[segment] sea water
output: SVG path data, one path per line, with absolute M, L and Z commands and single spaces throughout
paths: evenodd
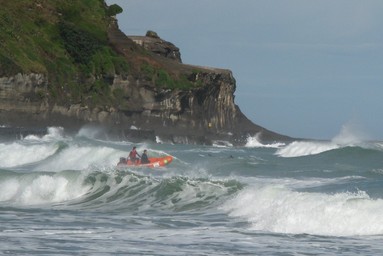
M 5 255 L 223 255 L 380 255 L 383 250 L 383 142 L 362 140 L 348 134 L 341 134 L 330 141 L 297 141 L 286 144 L 278 142 L 267 144 L 260 143 L 257 137 L 249 137 L 246 147 L 235 147 L 227 143 L 218 143 L 214 146 L 176 145 L 150 142 L 136 143 L 98 139 L 95 131 L 84 129 L 74 136 L 68 136 L 63 129 L 51 127 L 45 137 L 31 135 L 21 139 L 0 142 L 0 254 Z M 155 157 L 171 155 L 175 158 L 166 168 L 117 168 L 116 164 L 120 157 L 126 157 L 133 146 L 137 146 L 138 152 L 148 149 L 149 156 Z

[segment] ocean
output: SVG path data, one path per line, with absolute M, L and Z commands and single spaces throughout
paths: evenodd
M 159 141 L 135 143 L 97 138 L 97 130 L 86 128 L 80 130 L 77 135 L 67 135 L 62 128 L 52 126 L 44 136 L 31 135 L 21 138 L 8 139 L 0 142 L 0 255 L 365 255 L 381 255 L 383 247 L 383 142 L 362 140 L 348 133 L 342 133 L 332 140 L 324 141 L 309 140 L 280 143 L 261 144 L 256 137 L 249 137 L 245 147 L 235 147 L 226 142 L 218 142 L 212 146 L 188 145 L 172 145 Z M 167 167 L 154 169 L 133 167 L 125 168 L 115 167 L 120 157 L 126 157 L 133 146 L 137 146 L 139 154 L 146 148 L 150 157 L 170 155 L 175 158 Z

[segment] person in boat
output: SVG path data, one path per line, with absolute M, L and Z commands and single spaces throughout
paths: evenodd
M 142 154 L 141 157 L 141 164 L 146 164 L 150 163 L 150 162 L 147 155 L 147 150 L 145 149 Z
M 141 156 L 137 153 L 135 145 L 132 150 L 130 152 L 128 158 L 133 164 L 137 164 L 139 159 Z
M 117 165 L 126 165 L 127 163 L 127 159 L 124 157 L 120 157 L 120 160 Z

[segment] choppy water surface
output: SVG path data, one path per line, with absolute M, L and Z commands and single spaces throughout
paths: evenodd
M 119 157 L 127 155 L 133 144 L 128 141 L 109 141 L 93 139 L 91 131 L 83 130 L 77 136 L 67 137 L 60 128 L 49 128 L 49 134 L 43 137 L 29 136 L 20 140 L 0 142 L 0 248 L 2 254 L 21 255 L 41 255 L 45 254 L 62 255 L 203 255 L 378 255 L 383 248 L 383 143 L 362 141 L 348 134 L 338 137 L 331 141 L 299 141 L 288 144 L 278 143 L 263 145 L 256 138 L 249 138 L 246 147 L 173 145 L 152 143 L 136 143 L 139 153 L 148 148 L 150 156 L 173 155 L 174 161 L 164 169 L 116 168 Z

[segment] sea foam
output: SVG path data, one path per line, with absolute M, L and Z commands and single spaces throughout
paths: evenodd
M 42 144 L 26 145 L 20 142 L 21 141 L 17 141 L 10 144 L 0 144 L 0 167 L 6 168 L 7 167 L 13 167 L 40 161 L 54 154 L 58 148 L 58 145 L 46 144 Z
M 325 152 L 331 150 L 340 148 L 341 146 L 331 142 L 309 141 L 295 141 L 284 147 L 277 150 L 276 155 L 283 157 L 297 157 L 304 156 L 313 155 Z
M 259 141 L 261 141 L 259 137 L 260 137 L 260 133 L 258 133 L 254 136 L 249 136 L 247 139 L 247 141 L 245 147 L 252 148 L 280 148 L 286 145 L 282 142 L 277 142 L 269 144 L 264 144 Z
M 83 170 L 88 168 L 91 166 L 114 166 L 117 164 L 119 157 L 123 155 L 125 152 L 119 151 L 109 147 L 97 147 L 77 145 L 72 145 L 68 147 L 61 151 L 53 157 L 40 164 L 39 166 L 34 169 L 37 171 L 45 171 L 56 172 L 64 170 Z
M 375 200 L 371 199 L 365 192 L 328 194 L 318 193 L 298 192 L 290 190 L 282 186 L 274 185 L 271 185 L 260 188 L 250 188 L 241 192 L 233 199 L 228 202 L 221 208 L 228 212 L 231 217 L 238 217 L 246 219 L 251 225 L 251 229 L 255 230 L 282 233 L 300 234 L 304 233 L 318 235 L 345 236 L 366 235 L 374 235 L 383 234 L 383 200 L 379 199 Z
M 331 141 L 295 141 L 289 144 L 285 147 L 281 148 L 277 150 L 276 155 L 283 157 L 296 157 L 312 155 L 319 154 L 328 151 L 345 147 L 364 146 L 364 141 L 366 140 L 366 136 L 359 132 L 355 130 L 352 125 L 344 125 L 341 130 L 339 134 L 334 137 Z
M 89 191 L 89 187 L 82 185 L 83 178 L 77 177 L 77 179 L 73 179 L 64 175 L 38 174 L 30 173 L 32 174 L 25 174 L 2 179 L 0 182 L 0 201 L 7 201 L 16 204 L 27 205 L 48 204 L 62 202 L 80 197 Z

